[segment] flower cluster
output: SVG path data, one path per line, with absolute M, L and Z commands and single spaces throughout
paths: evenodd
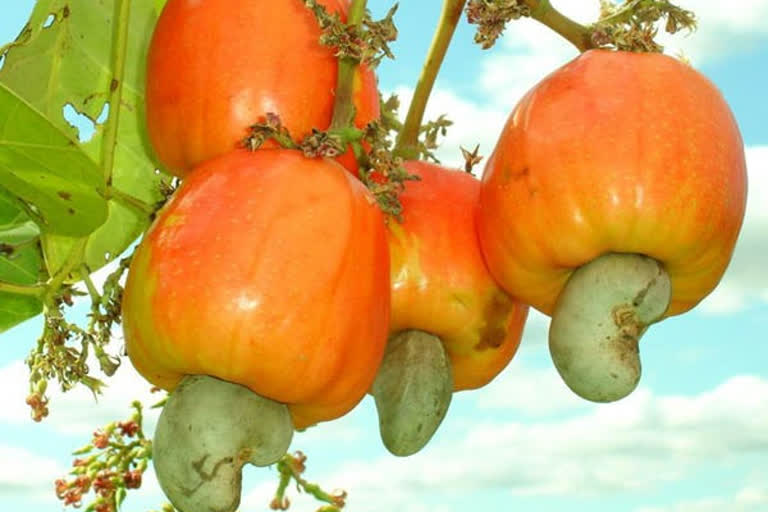
M 108 376 L 113 376 L 120 364 L 119 356 L 108 353 L 106 349 L 112 339 L 112 328 L 121 321 L 121 303 L 123 288 L 120 282 L 130 263 L 130 256 L 120 261 L 118 267 L 105 281 L 101 295 L 90 280 L 88 270 L 84 269 L 82 275 L 92 301 L 89 324 L 85 329 L 67 320 L 65 316 L 65 306 L 73 306 L 73 296 L 83 294 L 69 285 L 61 285 L 57 294 L 45 301 L 44 312 L 45 316 L 43 333 L 26 359 L 30 372 L 30 394 L 25 401 L 30 407 L 33 420 L 39 422 L 48 415 L 48 398 L 45 394 L 49 380 L 56 379 L 64 392 L 80 384 L 86 385 L 94 394 L 100 393 L 103 386 L 102 381 L 90 375 L 88 359 L 92 353 L 102 372 Z
M 342 490 L 336 490 L 329 493 L 323 490 L 319 485 L 308 482 L 302 476 L 306 469 L 306 455 L 299 450 L 292 455 L 287 453 L 278 463 L 277 467 L 280 477 L 278 488 L 270 504 L 271 510 L 287 510 L 290 506 L 290 500 L 285 496 L 285 492 L 291 480 L 295 480 L 298 490 L 310 494 L 318 500 L 328 504 L 319 508 L 316 512 L 340 512 L 346 504 L 347 492 Z
M 145 437 L 142 427 L 142 405 L 138 402 L 133 402 L 134 412 L 129 420 L 113 422 L 93 432 L 92 440 L 89 444 L 76 451 L 69 479 L 59 479 L 55 481 L 55 493 L 64 505 L 78 508 L 82 505 L 84 497 L 92 492 L 96 498 L 87 507 L 87 512 L 116 512 L 126 496 L 128 490 L 141 488 L 142 476 L 151 457 L 151 441 Z

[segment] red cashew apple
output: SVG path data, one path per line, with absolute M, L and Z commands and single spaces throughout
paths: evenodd
M 312 129 L 326 130 L 331 122 L 337 79 L 338 64 L 333 48 L 320 44 L 321 31 L 314 15 L 301 0 L 169 0 L 163 10 L 154 31 L 148 54 L 146 92 L 146 116 L 150 142 L 159 159 L 171 173 L 182 178 L 194 167 L 203 161 L 236 148 L 249 133 L 249 127 L 269 113 L 277 114 L 294 139 L 298 140 L 311 133 Z M 369 67 L 362 65 L 356 74 L 354 100 L 356 111 L 355 123 L 359 128 L 379 117 L 379 100 L 375 75 Z M 340 0 L 318 0 L 329 12 L 344 15 L 348 9 L 348 2 Z M 357 163 L 350 150 L 340 160 L 350 171 L 357 172 Z M 269 141 L 262 147 L 274 147 L 274 141 Z
M 578 394 L 593 401 L 613 401 L 633 391 L 640 377 L 638 340 L 650 324 L 691 309 L 715 288 L 729 263 L 745 212 L 746 174 L 743 143 L 735 119 L 720 92 L 708 79 L 685 63 L 665 55 L 592 50 L 585 53 L 548 76 L 525 95 L 510 115 L 486 168 L 482 182 L 478 228 L 482 248 L 492 274 L 509 293 L 551 316 L 550 349 L 555 365 L 568 385 Z
M 163 489 L 180 509 L 194 502 L 216 504 L 216 511 L 239 495 L 240 467 L 249 460 L 262 465 L 274 463 L 287 449 L 292 430 L 339 417 L 354 407 L 372 385 L 386 345 L 390 310 L 389 261 L 384 218 L 367 189 L 334 160 L 305 158 L 298 151 L 271 149 L 253 152 L 237 150 L 204 163 L 190 174 L 150 228 L 134 255 L 125 289 L 123 311 L 126 348 L 133 365 L 151 383 L 172 392 L 156 433 L 155 464 Z M 220 478 L 206 478 L 222 466 Z
M 409 455 L 421 449 L 433 435 L 447 411 L 452 391 L 478 388 L 490 382 L 509 362 L 517 350 L 529 307 L 511 299 L 493 280 L 482 257 L 475 227 L 480 182 L 470 174 L 423 162 L 409 161 L 404 164 L 408 172 L 419 177 L 419 181 L 408 181 L 400 199 L 403 207 L 402 222 L 389 221 L 392 297 L 391 336 L 384 360 L 372 392 L 378 408 L 382 438 L 387 448 L 397 455 Z

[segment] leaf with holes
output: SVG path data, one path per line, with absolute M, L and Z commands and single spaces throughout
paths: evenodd
M 0 82 L 0 110 L 5 114 L 0 122 L 0 185 L 29 205 L 42 231 L 70 236 L 83 236 L 92 232 L 107 219 L 107 203 L 100 193 L 102 179 L 99 167 L 71 140 L 48 120 L 18 97 Z
M 0 246 L 0 282 L 14 285 L 27 286 L 34 285 L 46 277 L 39 245 L 39 229 L 26 212 L 23 204 L 6 191 L 0 188 L 0 238 L 3 242 Z M 40 313 L 42 309 L 42 303 L 35 297 L 0 291 L 0 333 L 17 324 Z
M 80 148 L 95 162 L 102 162 L 105 125 L 99 123 L 104 112 L 108 114 L 106 123 L 114 122 L 116 109 L 108 103 L 110 91 L 113 86 L 113 62 L 117 51 L 114 47 L 113 32 L 117 27 L 115 0 L 38 0 L 27 25 L 15 42 L 8 46 L 4 64 L 0 71 L 0 81 L 46 118 L 73 141 L 78 141 L 78 131 L 65 117 L 65 110 L 78 112 L 94 127 L 91 140 L 80 140 Z M 127 34 L 128 39 L 114 167 L 111 171 L 100 169 L 100 183 L 107 197 L 128 196 L 150 205 L 161 199 L 158 185 L 161 177 L 155 170 L 144 127 L 144 70 L 149 39 L 158 14 L 159 3 L 155 0 L 132 0 L 128 20 Z M 122 253 L 148 226 L 147 212 L 111 198 L 108 203 L 106 222 L 89 235 L 84 262 L 94 271 Z M 42 241 L 49 273 L 55 273 L 76 241 L 65 234 L 51 235 L 45 233 Z

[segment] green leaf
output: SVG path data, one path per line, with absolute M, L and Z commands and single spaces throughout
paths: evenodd
M 107 203 L 100 193 L 103 182 L 100 169 L 78 146 L 48 120 L 18 97 L 0 82 L 0 110 L 4 115 L 0 122 L 0 185 L 34 207 L 37 221 L 43 231 L 71 236 L 83 236 L 92 232 L 107 219 Z
M 20 295 L 11 294 L 0 292 L 0 333 L 4 332 L 13 327 L 27 320 L 36 316 L 42 312 L 42 304 L 37 298 Z
M 16 246 L 11 254 L 0 254 L 0 282 L 18 285 L 33 285 L 46 278 L 39 245 L 34 243 L 39 236 L 39 229 L 25 211 L 23 206 L 11 195 L 0 187 L 0 242 Z M 42 303 L 35 297 L 0 292 L 0 333 L 42 312 Z
M 118 510 L 120 510 L 123 503 L 127 495 L 127 492 L 125 487 L 121 486 L 116 489 L 115 498 L 115 500 L 117 507 Z
M 67 104 L 95 123 L 94 138 L 79 145 L 93 162 L 102 162 L 104 124 L 97 123 L 108 102 L 113 78 L 113 30 L 115 26 L 116 0 L 38 0 L 28 24 L 17 40 L 8 48 L 4 65 L 0 72 L 0 81 L 42 114 L 62 132 L 77 140 L 77 130 L 64 118 L 63 109 Z M 100 169 L 101 183 L 108 195 L 111 186 L 150 205 L 162 199 L 158 186 L 161 179 L 151 155 L 144 124 L 144 90 L 146 54 L 151 33 L 157 18 L 157 0 L 132 0 L 129 20 L 127 54 L 114 166 L 110 174 Z M 93 272 L 121 254 L 147 227 L 149 220 L 145 213 L 111 199 L 108 204 L 105 222 L 89 235 L 84 261 Z M 43 247 L 49 272 L 56 273 L 76 242 L 74 234 L 43 233 Z M 47 28 L 43 26 L 52 12 L 56 19 Z M 109 116 L 106 122 L 112 122 L 114 106 L 108 104 Z

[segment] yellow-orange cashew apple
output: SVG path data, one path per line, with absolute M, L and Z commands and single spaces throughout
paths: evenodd
M 172 392 L 156 429 L 153 459 L 162 488 L 180 510 L 235 510 L 240 496 L 240 469 L 246 461 L 260 466 L 274 463 L 286 452 L 293 430 L 341 416 L 357 404 L 372 385 L 384 351 L 389 325 L 390 300 L 388 247 L 383 217 L 367 189 L 340 165 L 329 159 L 308 159 L 293 150 L 266 149 L 253 152 L 238 150 L 208 161 L 193 171 L 162 211 L 134 254 L 123 298 L 123 318 L 127 353 L 137 370 L 152 383 Z
M 556 366 L 568 385 L 578 394 L 593 401 L 613 401 L 633 391 L 640 377 L 638 339 L 652 322 L 689 310 L 715 288 L 729 263 L 745 212 L 746 173 L 743 143 L 735 119 L 720 92 L 708 79 L 685 63 L 666 55 L 590 50 L 551 74 L 526 94 L 510 115 L 486 168 L 482 184 L 478 230 L 483 252 L 493 275 L 509 293 L 551 316 L 550 349 Z
M 528 311 L 527 305 L 513 300 L 495 282 L 487 268 L 480 250 L 475 226 L 480 182 L 470 174 L 419 161 L 407 161 L 404 166 L 409 173 L 419 177 L 418 181 L 409 181 L 400 197 L 403 209 L 402 222 L 391 221 L 389 225 L 392 307 L 390 337 L 386 353 L 373 388 L 379 415 L 380 432 L 385 445 L 394 454 L 404 456 L 420 450 L 431 438 L 446 413 L 453 391 L 479 388 L 491 381 L 510 361 L 518 348 Z

